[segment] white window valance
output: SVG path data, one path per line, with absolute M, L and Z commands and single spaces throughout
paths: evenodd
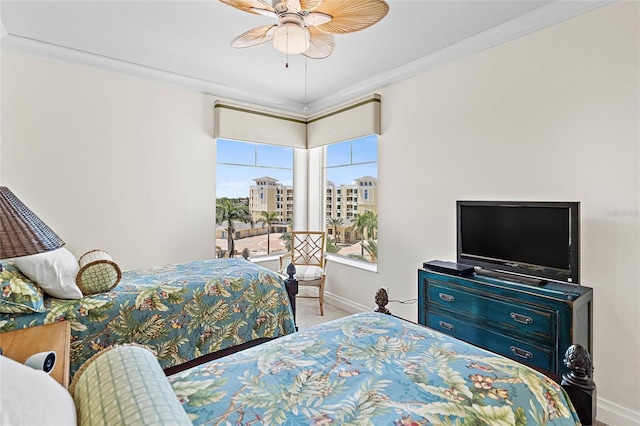
M 357 138 L 374 134 L 381 135 L 381 110 L 380 106 L 381 100 L 380 95 L 374 94 L 373 96 L 360 100 L 326 113 L 307 119 L 307 148 L 312 148 Z
M 262 143 L 302 148 L 306 148 L 306 139 L 307 123 L 305 118 L 298 118 L 277 113 L 262 111 L 246 107 L 238 106 L 223 102 L 218 101 L 214 102 L 214 138 L 220 138 L 257 143 Z
M 352 139 L 373 134 L 381 135 L 381 120 L 380 95 L 376 94 L 371 96 L 314 116 L 306 118 L 290 116 L 284 113 L 262 111 L 244 106 L 240 106 L 218 101 L 214 105 L 214 137 L 258 143 L 264 143 L 302 148 L 312 148 Z

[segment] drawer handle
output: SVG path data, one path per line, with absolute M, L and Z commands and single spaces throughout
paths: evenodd
M 533 319 L 527 316 L 515 313 L 511 313 L 510 316 L 514 321 L 524 324 L 529 324 L 533 323 Z
M 451 324 L 443 321 L 439 321 L 439 325 L 444 329 L 445 329 L 448 331 L 453 331 L 455 327 Z
M 449 302 L 453 302 L 455 301 L 455 297 L 451 295 L 442 293 L 439 293 L 439 298 L 444 301 Z
M 530 352 L 511 345 L 510 349 L 513 353 L 515 355 L 522 358 L 527 359 L 532 359 L 534 355 Z

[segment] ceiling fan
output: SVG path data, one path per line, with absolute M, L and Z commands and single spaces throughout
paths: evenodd
M 386 16 L 390 6 L 383 0 L 273 0 L 273 6 L 262 0 L 219 0 L 226 4 L 246 12 L 277 18 L 276 24 L 257 27 L 246 32 L 232 40 L 231 45 L 236 48 L 250 47 L 271 41 L 276 49 L 286 54 L 301 54 L 310 58 L 319 59 L 328 57 L 333 51 L 335 44 L 334 34 L 344 34 L 359 31 L 376 23 Z

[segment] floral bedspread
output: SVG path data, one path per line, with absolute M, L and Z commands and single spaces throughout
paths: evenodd
M 169 377 L 170 382 L 194 424 L 305 424 L 424 425 L 429 424 L 460 425 L 464 424 L 519 425 L 577 425 L 579 420 L 563 389 L 556 383 L 526 366 L 462 342 L 433 330 L 387 315 L 375 313 L 361 313 L 323 324 L 193 368 Z
M 46 312 L 22 315 L 8 314 L 0 315 L 0 332 L 64 320 L 71 321 L 71 377 L 88 358 L 102 349 L 113 344 L 136 343 L 150 347 L 157 355 L 162 368 L 177 365 L 205 354 L 263 337 L 277 337 L 294 332 L 295 328 L 290 304 L 283 280 L 280 276 L 265 268 L 242 259 L 212 259 L 136 270 L 124 271 L 120 283 L 111 291 L 86 297 L 79 300 L 64 300 L 46 297 L 45 302 Z

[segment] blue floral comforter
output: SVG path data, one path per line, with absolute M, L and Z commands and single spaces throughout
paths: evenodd
M 471 424 L 510 425 L 577 425 L 579 420 L 563 389 L 556 383 L 526 366 L 462 342 L 433 330 L 386 315 L 375 313 L 362 313 L 326 323 L 202 365 L 169 377 L 170 382 L 194 424 L 306 424 L 421 425 L 430 424 L 453 425 Z
M 64 320 L 71 321 L 71 377 L 89 357 L 107 346 L 132 342 L 148 346 L 156 353 L 162 367 L 174 366 L 212 352 L 260 338 L 279 337 L 296 331 L 289 300 L 282 278 L 270 270 L 242 259 L 213 259 L 137 270 L 124 271 L 120 283 L 111 291 L 86 297 L 79 300 L 64 300 L 45 297 L 45 313 L 21 315 L 9 314 L 0 315 L 0 332 Z

